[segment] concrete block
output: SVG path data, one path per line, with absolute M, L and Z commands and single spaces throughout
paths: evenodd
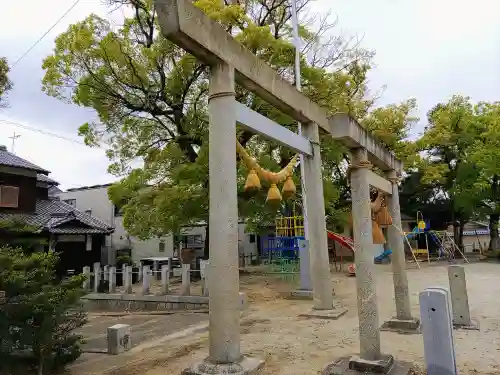
M 107 265 L 106 264 L 103 268 L 103 273 L 104 281 L 108 281 L 109 279 L 109 266 Z
M 332 309 L 326 310 L 313 309 L 306 313 L 299 314 L 300 317 L 320 319 L 335 320 L 339 318 L 345 314 L 348 310 L 345 308 L 341 306 L 333 306 Z
M 180 375 L 224 375 L 228 374 L 237 375 L 252 375 L 257 374 L 260 369 L 264 364 L 263 360 L 257 358 L 242 356 L 239 362 L 226 364 L 219 364 L 211 363 L 208 358 L 202 362 L 182 371 Z
M 454 346 L 451 305 L 449 296 L 447 291 L 441 288 L 429 288 L 420 293 L 419 297 L 420 301 L 420 309 L 422 324 L 422 330 L 424 342 L 424 352 L 427 371 L 427 375 L 457 375 L 457 371 Z
M 394 318 L 388 320 L 388 321 L 384 322 L 380 329 L 382 331 L 388 331 L 400 333 L 405 334 L 416 334 L 420 333 L 420 320 L 416 318 L 406 320 L 402 319 L 398 319 L 397 317 L 392 317 Z
M 382 359 L 378 361 L 367 361 L 357 357 L 344 357 L 327 366 L 322 373 L 322 375 L 347 375 L 374 374 L 401 375 L 407 375 L 411 374 L 412 365 L 409 363 L 401 361 L 395 361 L 392 356 L 382 356 Z
M 107 336 L 108 354 L 116 355 L 124 352 L 130 350 L 131 346 L 131 329 L 130 325 L 122 324 L 117 324 L 107 328 Z
M 313 298 L 313 291 L 311 290 L 304 290 L 298 289 L 290 292 L 290 299 L 307 300 L 312 300 Z

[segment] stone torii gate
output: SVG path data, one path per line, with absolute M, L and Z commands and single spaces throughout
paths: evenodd
M 250 374 L 263 364 L 259 359 L 242 356 L 240 348 L 239 277 L 237 253 L 237 230 L 238 220 L 236 186 L 236 122 L 304 153 L 305 191 L 308 200 L 307 215 L 310 221 L 310 262 L 314 299 L 314 309 L 329 317 L 338 317 L 345 309 L 337 310 L 333 300 L 329 266 L 322 183 L 319 138 L 319 126 L 352 150 L 354 170 L 351 175 L 353 195 L 353 215 L 356 249 L 357 280 L 361 351 L 360 356 L 348 361 L 350 367 L 359 365 L 376 370 L 381 366 L 392 361 L 392 356 L 381 356 L 376 297 L 372 278 L 373 260 L 369 190 L 370 184 L 392 194 L 391 205 L 394 223 L 400 226 L 399 203 L 397 192 L 397 175 L 402 171 L 402 164 L 357 123 L 344 114 L 328 118 L 326 111 L 306 97 L 264 62 L 260 60 L 188 0 L 155 0 L 158 19 L 163 35 L 210 66 L 209 102 L 210 242 L 211 255 L 209 274 L 210 305 L 209 326 L 209 357 L 203 362 L 183 371 L 183 375 L 222 374 Z M 287 130 L 235 101 L 234 85 L 235 81 L 302 124 L 305 139 Z M 390 237 L 394 255 L 399 253 L 403 261 L 395 255 L 393 263 L 398 320 L 411 320 L 407 281 L 405 272 L 403 240 L 400 234 L 391 232 Z M 368 169 L 372 163 L 388 173 L 393 185 Z

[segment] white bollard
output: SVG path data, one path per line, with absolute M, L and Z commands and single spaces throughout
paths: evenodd
M 166 265 L 162 265 L 161 270 L 161 294 L 163 295 L 167 295 L 169 291 L 170 273 L 169 265 L 168 264 Z
M 90 289 L 91 285 L 91 270 L 89 266 L 85 266 L 84 268 L 83 266 L 83 274 L 85 277 L 82 288 L 86 291 L 87 291 Z
M 451 306 L 448 291 L 442 288 L 428 288 L 419 294 L 422 330 L 424 345 L 424 351 L 427 370 L 427 375 L 457 375 L 456 361 L 455 356 Z
M 453 323 L 456 328 L 475 329 L 479 329 L 479 324 L 471 319 L 469 305 L 464 266 L 452 265 L 448 267 L 448 273 L 450 290 L 453 316 Z
M 107 328 L 107 338 L 108 354 L 117 355 L 126 351 L 130 350 L 131 346 L 131 326 L 124 324 L 117 324 Z
M 150 267 L 148 266 L 144 266 L 142 269 L 142 294 L 145 295 L 149 294 L 150 292 Z
M 188 264 L 182 264 L 182 276 L 181 289 L 180 294 L 182 295 L 186 295 L 186 296 L 190 295 L 190 265 Z
M 97 262 L 95 263 L 94 264 L 94 293 L 98 293 L 99 288 L 101 280 L 101 271 L 100 264 L 101 263 Z
M 110 267 L 109 268 L 109 293 L 116 293 L 116 267 L 112 266 Z

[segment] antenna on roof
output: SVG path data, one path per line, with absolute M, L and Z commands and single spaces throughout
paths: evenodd
M 18 134 L 17 135 L 14 131 L 13 136 L 7 138 L 13 139 L 12 140 L 11 153 L 14 153 L 15 142 L 16 140 L 17 139 L 21 137 L 22 136 Z

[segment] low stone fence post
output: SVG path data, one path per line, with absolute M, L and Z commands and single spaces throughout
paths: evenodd
M 85 279 L 83 283 L 82 288 L 86 291 L 90 290 L 91 286 L 91 270 L 89 266 L 85 266 L 84 268 L 83 266 L 83 273 L 85 277 Z
M 200 274 L 202 281 L 202 295 L 207 297 L 209 296 L 208 279 L 208 271 L 210 267 L 210 265 L 209 260 L 201 260 L 200 263 Z
M 182 278 L 180 294 L 185 296 L 190 295 L 190 264 L 182 264 Z
M 161 294 L 166 295 L 167 295 L 169 291 L 170 275 L 170 268 L 168 264 L 166 265 L 162 265 L 161 270 Z
M 94 289 L 94 293 L 98 293 L 101 280 L 101 271 L 100 264 L 101 263 L 97 262 L 95 263 L 94 264 L 94 286 L 93 284 Z
M 151 281 L 150 274 L 150 266 L 143 266 L 142 271 L 142 294 L 145 295 L 149 294 L 150 292 L 150 279 Z
M 115 293 L 116 291 L 116 267 L 112 266 L 110 267 L 109 268 L 109 293 Z
M 427 371 L 427 375 L 458 375 L 456 364 L 453 335 L 452 312 L 449 293 L 446 289 L 440 288 L 428 288 L 419 294 L 422 331 L 424 343 L 424 352 Z
M 132 272 L 133 268 L 130 266 L 126 266 L 125 269 L 123 278 L 124 290 L 124 294 L 132 294 L 133 290 L 132 285 Z

